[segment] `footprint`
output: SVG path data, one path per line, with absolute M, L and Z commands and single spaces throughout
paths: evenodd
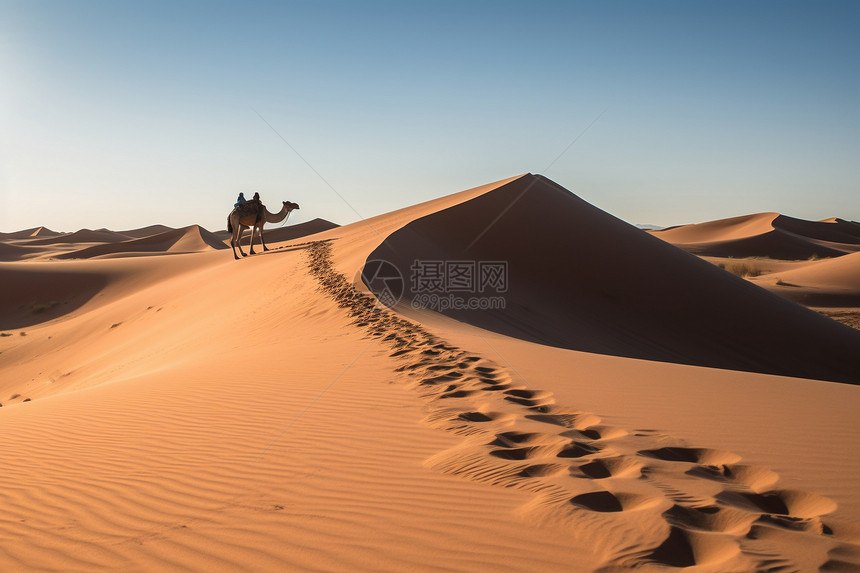
M 422 385 L 430 385 L 444 383 L 449 382 L 460 379 L 463 375 L 458 372 L 452 372 L 447 374 L 437 376 L 424 379 L 419 383 Z
M 505 384 L 496 384 L 488 386 L 487 386 L 482 389 L 482 390 L 487 391 L 501 391 L 505 390 L 509 388 L 509 385 Z
M 415 351 L 417 349 L 410 347 L 405 347 L 407 348 L 402 348 L 393 352 L 388 356 L 392 357 L 396 357 L 404 355 Z
M 627 435 L 630 433 L 622 428 L 611 426 L 592 426 L 582 430 L 576 430 L 581 434 L 592 440 L 610 440 L 622 437 Z
M 533 478 L 542 477 L 550 477 L 566 471 L 566 466 L 559 464 L 536 464 L 534 465 L 528 466 L 522 469 L 517 475 L 521 477 Z
M 505 447 L 515 447 L 522 444 L 534 443 L 544 437 L 544 434 L 513 431 L 509 431 L 496 434 L 496 439 L 490 444 Z
M 747 465 L 730 464 L 715 466 L 698 466 L 690 469 L 686 473 L 692 476 L 719 481 L 739 484 L 748 487 L 757 493 L 774 485 L 779 479 L 778 474 L 766 468 Z
M 619 457 L 599 459 L 594 460 L 576 467 L 571 474 L 577 477 L 586 477 L 592 479 L 603 479 L 615 477 L 640 477 L 643 465 L 634 458 L 627 456 L 619 456 Z M 579 472 L 583 476 L 576 476 L 575 472 Z
M 714 536 L 714 534 L 698 533 L 673 526 L 665 540 L 650 553 L 645 556 L 645 560 L 672 567 L 692 567 L 696 565 L 701 565 L 719 563 L 731 558 L 740 553 L 740 548 L 734 540 L 724 535 Z
M 594 454 L 598 452 L 602 449 L 600 446 L 586 444 L 584 443 L 574 442 L 566 446 L 557 454 L 557 457 L 564 458 L 578 458 Z
M 597 491 L 578 495 L 570 499 L 570 503 L 574 505 L 591 511 L 605 513 L 627 511 L 656 506 L 661 501 L 659 497 L 650 496 L 628 493 L 612 493 L 608 491 Z
M 438 397 L 440 399 L 453 398 L 464 398 L 469 396 L 475 394 L 475 391 L 467 390 L 457 390 L 455 391 L 448 392 Z
M 836 510 L 837 505 L 833 500 L 816 494 L 793 490 L 775 490 L 762 493 L 753 493 L 730 491 L 721 492 L 715 497 L 718 501 L 750 511 L 808 519 L 831 513 Z
M 662 515 L 670 524 L 689 529 L 738 534 L 744 534 L 749 531 L 751 525 L 758 518 L 753 514 L 730 507 L 711 505 L 692 507 L 682 506 L 675 504 Z
M 454 366 L 450 364 L 435 364 L 425 368 L 429 371 L 454 370 Z M 462 373 L 459 373 L 459 377 L 463 375 Z
M 511 389 L 504 392 L 507 395 L 505 399 L 508 401 L 534 409 L 546 413 L 549 409 L 548 407 L 556 402 L 552 397 L 552 393 L 548 392 L 524 389 Z
M 525 418 L 535 421 L 578 430 L 586 429 L 598 423 L 602 420 L 593 414 L 581 413 L 579 414 L 534 414 L 526 415 Z
M 498 458 L 510 460 L 525 460 L 535 456 L 538 453 L 539 447 L 524 447 L 522 448 L 515 448 L 490 451 L 490 455 Z
M 695 463 L 697 464 L 714 465 L 730 464 L 740 460 L 741 456 L 728 451 L 703 448 L 671 447 L 665 447 L 660 449 L 642 450 L 638 452 L 640 455 L 665 461 Z
M 764 524 L 774 526 L 793 531 L 811 532 L 809 533 L 832 535 L 833 531 L 818 518 L 803 518 L 779 515 L 764 514 L 759 516 L 753 529 L 759 524 Z
M 466 412 L 458 415 L 458 419 L 471 422 L 489 422 L 495 419 L 495 416 L 488 415 L 480 412 Z
M 516 404 L 524 406 L 534 411 L 545 413 L 550 411 L 550 404 L 541 401 L 515 397 L 511 396 L 506 396 L 505 400 Z

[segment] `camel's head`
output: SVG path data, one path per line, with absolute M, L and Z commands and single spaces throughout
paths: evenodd
M 298 204 L 287 201 L 284 201 L 283 204 L 288 210 L 296 210 L 300 208 Z

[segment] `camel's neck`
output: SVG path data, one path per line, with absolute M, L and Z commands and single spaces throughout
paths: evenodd
M 279 223 L 287 217 L 291 211 L 291 209 L 288 209 L 285 204 L 278 213 L 273 214 L 266 209 L 265 213 L 266 223 Z

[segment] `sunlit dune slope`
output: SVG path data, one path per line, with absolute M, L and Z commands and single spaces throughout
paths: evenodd
M 854 253 L 840 257 L 810 262 L 795 269 L 777 272 L 754 279 L 754 282 L 787 298 L 808 306 L 825 307 L 860 307 L 860 253 Z

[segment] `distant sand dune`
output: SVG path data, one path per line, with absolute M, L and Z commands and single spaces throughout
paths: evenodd
M 26 242 L 28 245 L 35 246 L 53 245 L 60 243 L 85 243 L 90 242 L 113 243 L 129 240 L 129 236 L 124 234 L 104 229 L 94 230 L 86 229 L 82 229 L 72 233 L 58 235 L 44 239 L 40 239 Z
M 51 230 L 45 227 L 37 227 L 16 232 L 4 233 L 0 233 L 0 240 L 11 240 L 35 238 L 51 237 L 60 235 L 60 233 Z
M 689 252 L 702 256 L 742 258 L 756 256 L 793 260 L 805 259 L 813 256 L 822 257 L 832 257 L 860 251 L 860 224 L 836 218 L 818 222 L 807 221 L 773 213 L 751 215 L 676 227 L 660 231 L 650 231 L 655 236 L 676 245 Z
M 163 225 L 157 224 L 136 229 L 121 231 L 118 232 L 128 237 L 135 238 L 142 238 L 175 230 L 174 228 Z
M 140 238 L 94 246 L 68 253 L 58 254 L 57 258 L 65 259 L 82 258 L 90 258 L 108 255 L 117 255 L 141 253 L 180 253 L 199 252 L 209 250 L 222 250 L 228 248 L 213 234 L 197 225 L 193 225 L 185 228 L 171 230 Z
M 796 269 L 777 272 L 755 279 L 756 283 L 784 297 L 808 306 L 823 307 L 860 307 L 860 253 L 854 253 L 836 258 L 811 262 Z

